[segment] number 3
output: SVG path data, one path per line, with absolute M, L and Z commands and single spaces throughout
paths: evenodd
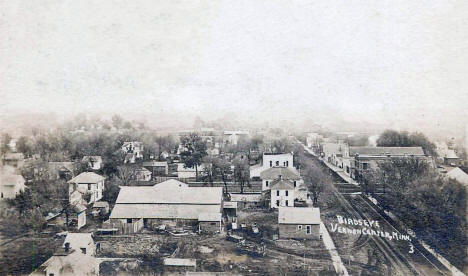
M 414 248 L 412 244 L 410 244 L 410 248 L 409 252 L 410 254 L 414 253 Z

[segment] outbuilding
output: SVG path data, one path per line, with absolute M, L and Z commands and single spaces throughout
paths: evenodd
M 291 207 L 280 207 L 278 216 L 279 234 L 280 238 L 285 239 L 321 239 L 320 226 L 320 212 L 319 208 Z

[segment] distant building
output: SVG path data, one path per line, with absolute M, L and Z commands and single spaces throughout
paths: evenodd
M 123 151 L 129 154 L 129 153 L 133 153 L 136 159 L 142 159 L 143 157 L 143 155 L 144 147 L 142 142 L 132 141 L 128 142 L 124 142 L 124 143 L 121 148 Z
M 372 169 L 376 169 L 378 166 L 378 162 L 381 161 L 389 160 L 393 158 L 426 158 L 422 147 L 349 147 L 349 156 L 352 160 L 352 170 L 350 176 L 355 179 L 359 179 L 366 170 Z
M 143 167 L 135 170 L 135 177 L 134 175 L 135 180 L 140 181 L 149 181 L 152 179 L 152 175 L 151 171 L 150 171 L 144 167 Z
M 279 207 L 278 219 L 279 235 L 281 239 L 317 239 L 317 240 L 321 238 L 320 227 L 320 212 L 319 208 L 312 208 L 290 207 Z
M 16 169 L 21 169 L 24 165 L 25 162 L 23 153 L 13 153 L 7 152 L 9 153 L 5 153 L 2 159 L 2 164 L 5 166 L 10 166 Z
M 143 167 L 144 167 L 150 171 L 151 171 L 153 177 L 158 176 L 167 176 L 169 172 L 169 167 L 167 161 L 145 161 L 147 162 L 143 162 Z
M 456 180 L 462 184 L 468 189 L 468 174 L 464 172 L 464 171 L 457 167 L 456 167 L 447 172 L 446 177 L 452 179 Z M 468 193 L 468 190 L 467 191 Z
M 249 132 L 248 131 L 240 130 L 232 130 L 228 131 L 224 131 L 223 136 L 223 143 L 227 145 L 237 145 L 240 140 L 241 139 L 249 136 Z
M 222 215 L 219 211 L 214 213 L 200 213 L 198 218 L 199 230 L 200 233 L 218 233 L 222 232 Z
M 60 179 L 69 180 L 74 177 L 74 174 L 76 167 L 74 162 L 48 162 L 48 171 L 49 179 L 54 180 Z
M 321 156 L 325 161 L 338 167 L 343 168 L 343 157 L 346 156 L 349 149 L 348 145 L 342 142 L 337 142 L 339 143 L 324 143 L 322 146 L 322 152 Z
M 82 162 L 85 162 L 89 165 L 87 166 L 93 170 L 100 170 L 102 167 L 102 160 L 101 156 L 85 156 L 82 158 Z
M 184 163 L 178 163 L 177 166 L 177 177 L 180 179 L 195 178 L 197 170 L 198 170 L 198 175 L 201 175 L 204 169 L 204 165 L 202 164 L 196 169 L 195 167 L 189 168 L 191 167 L 186 167 Z
M 19 193 L 24 191 L 26 187 L 24 178 L 22 175 L 16 174 L 14 167 L 5 167 L 0 169 L 0 199 L 7 198 L 11 199 L 16 197 Z
M 98 201 L 102 198 L 105 187 L 105 179 L 104 177 L 93 172 L 84 172 L 79 175 L 75 177 L 68 181 L 69 187 L 69 192 L 70 194 L 77 191 L 84 195 L 85 194 L 90 194 L 90 199 L 88 203 L 92 203 Z

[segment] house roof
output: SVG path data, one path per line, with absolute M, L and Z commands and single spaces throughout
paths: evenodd
M 222 217 L 220 212 L 217 212 L 213 213 L 200 213 L 198 217 L 198 221 L 207 222 L 217 222 L 221 221 L 221 217 Z
M 136 141 L 126 141 L 128 142 L 124 142 L 122 146 L 123 147 L 125 147 L 131 144 L 134 146 L 140 146 L 144 143 Z
M 191 259 L 173 258 L 164 258 L 164 265 L 169 266 L 180 266 L 195 267 L 196 265 L 196 259 Z
M 466 186 L 468 186 L 468 174 L 467 174 L 462 170 L 460 168 L 456 167 L 448 172 L 446 175 L 449 178 L 454 179 L 463 184 Z
M 298 180 L 301 178 L 300 175 L 295 168 L 281 167 L 273 167 L 266 170 L 265 170 L 260 173 L 260 177 L 264 180 L 271 180 L 278 179 L 280 175 L 281 175 L 283 179 L 290 180 Z
M 75 168 L 75 166 L 74 162 L 48 162 L 49 170 L 57 170 L 55 171 L 62 170 L 68 170 L 69 172 L 73 172 Z
M 335 154 L 344 152 L 347 145 L 339 143 L 324 143 L 322 147 L 322 151 L 325 153 L 329 153 L 331 154 L 335 153 Z
M 293 207 L 279 207 L 278 222 L 280 224 L 320 224 L 320 212 L 319 208 Z
M 157 161 L 151 160 L 153 161 L 147 161 L 143 162 L 143 166 L 146 167 L 167 167 L 168 165 L 166 161 Z
M 294 190 L 294 185 L 292 181 L 282 179 L 278 179 L 271 182 L 271 190 Z
M 152 174 L 150 173 L 152 172 L 147 169 L 143 167 L 139 168 L 138 167 L 135 171 L 135 172 L 140 173 L 147 173 Z
M 444 157 L 450 159 L 458 159 L 458 157 L 455 152 L 454 150 L 447 150 Z
M 159 188 L 164 187 L 188 187 L 189 185 L 183 182 L 174 179 L 170 179 L 165 181 L 154 185 L 154 186 Z
M 71 179 L 68 183 L 96 183 L 105 179 L 104 177 L 93 172 L 84 172 Z
M 107 208 L 109 207 L 109 203 L 106 201 L 96 201 L 98 202 L 94 202 L 93 207 L 94 208 Z
M 99 260 L 92 256 L 87 254 L 83 254 L 79 251 L 75 250 L 69 254 L 65 255 L 54 255 L 41 265 L 35 272 L 44 272 L 49 267 L 54 267 L 58 269 L 65 275 L 97 275 L 99 271 L 96 270 Z
M 424 152 L 422 147 L 350 147 L 349 152 L 350 156 L 353 156 L 357 154 L 361 155 L 365 155 L 378 156 L 390 154 L 392 156 L 402 156 L 407 155 L 424 156 Z
M 93 161 L 96 162 L 102 162 L 102 160 L 101 156 L 83 156 L 82 161 L 85 162 Z
M 92 237 L 92 233 L 68 233 L 63 244 L 63 247 L 65 247 L 65 244 L 68 243 L 70 244 L 70 248 L 77 250 L 81 248 L 89 246 L 89 245 L 94 243 L 94 241 Z
M 127 186 L 121 187 L 116 203 L 134 203 L 173 204 L 221 204 L 222 198 L 222 187 L 180 187 L 177 185 L 160 185 L 164 183 L 153 186 L 146 186 L 142 187 L 132 186 Z

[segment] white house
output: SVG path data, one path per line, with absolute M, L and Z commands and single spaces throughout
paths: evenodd
M 262 157 L 262 164 L 255 165 L 250 167 L 250 177 L 253 178 L 260 178 L 261 173 L 269 168 L 276 167 L 281 167 L 294 168 L 293 163 L 293 154 L 291 153 L 264 153 Z
M 135 170 L 135 180 L 140 181 L 150 181 L 152 177 L 152 175 L 151 171 L 150 171 L 144 167 L 142 167 L 140 168 Z
M 129 153 L 134 153 L 136 159 L 140 159 L 143 158 L 143 153 L 144 147 L 142 142 L 132 141 L 128 142 L 124 142 L 124 143 L 121 148 L 124 152 Z
M 103 195 L 103 192 L 105 188 L 105 179 L 104 177 L 93 172 L 84 172 L 68 181 L 69 187 L 69 192 L 71 195 L 74 191 L 78 191 L 82 194 L 91 194 L 90 200 L 87 204 L 92 203 L 101 199 Z
M 102 160 L 101 156 L 84 156 L 82 160 L 82 162 L 86 162 L 88 165 L 92 170 L 98 170 L 102 168 Z
M 7 198 L 15 198 L 20 192 L 24 191 L 26 187 L 25 185 L 25 181 L 24 177 L 15 173 L 15 169 L 10 167 L 4 167 L 0 172 L 0 199 Z
M 271 201 L 270 208 L 287 207 L 294 207 L 295 193 L 294 183 L 288 180 L 284 180 L 280 178 L 275 180 L 271 183 Z
M 61 248 L 51 257 L 41 265 L 33 272 L 29 275 L 38 276 L 59 276 L 72 275 L 95 276 L 99 276 L 99 267 L 100 261 L 94 257 L 95 251 L 94 242 L 90 233 L 69 233 L 66 238 L 62 248 Z
M 273 182 L 281 177 L 282 179 L 292 181 L 294 188 L 301 186 L 304 182 L 301 177 L 299 173 L 295 168 L 281 167 L 271 167 L 260 173 L 260 177 L 262 180 L 262 191 L 269 190 Z

